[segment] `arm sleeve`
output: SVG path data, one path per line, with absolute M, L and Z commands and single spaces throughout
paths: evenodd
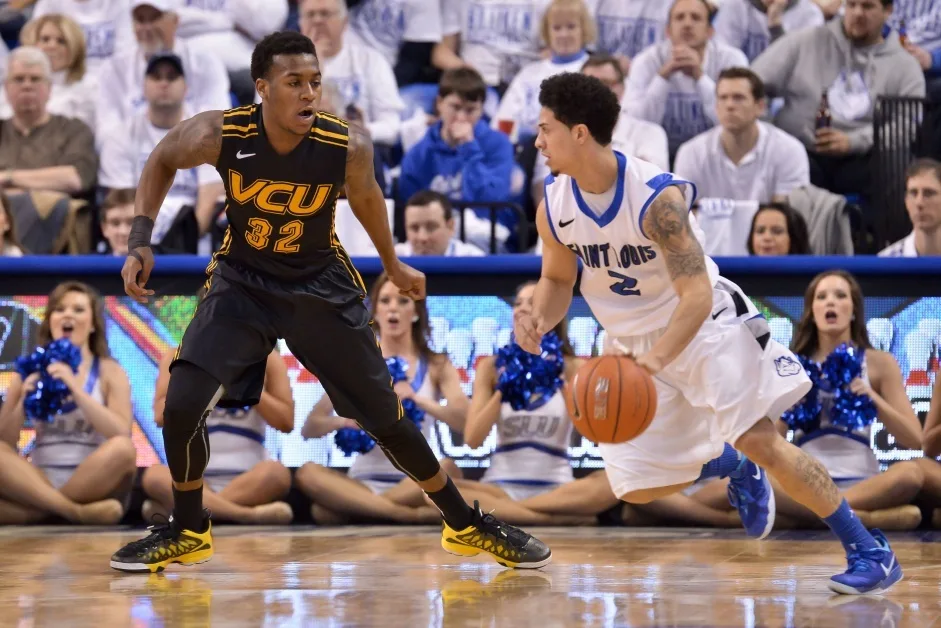
M 510 186 L 514 163 L 512 144 L 501 135 L 497 142 L 492 140 L 486 151 L 477 140 L 466 143 L 458 149 L 458 153 L 464 164 L 462 180 L 462 199 L 470 201 L 495 201 L 508 200 L 510 196 Z
M 670 89 L 670 83 L 658 74 L 657 59 L 653 56 L 645 56 L 635 59 L 631 66 L 624 97 L 624 107 L 630 115 L 648 121 L 661 124 L 665 113 L 667 99 Z
M 130 134 L 128 128 L 115 128 L 107 133 L 102 139 L 98 179 L 98 184 L 103 187 L 111 189 L 136 188 L 138 182 L 134 172 L 134 166 L 130 142 Z
M 760 55 L 754 61 L 751 68 L 763 81 L 770 97 L 782 95 L 790 81 L 792 72 L 797 63 L 799 50 L 804 38 L 799 36 L 791 35 L 776 40 Z

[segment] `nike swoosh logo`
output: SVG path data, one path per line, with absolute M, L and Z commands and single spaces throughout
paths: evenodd
M 574 222 L 575 219 L 571 219 L 571 220 L 563 222 L 561 219 L 558 223 L 559 228 L 563 228 Z
M 888 567 L 880 563 L 880 566 L 886 576 L 888 576 L 894 567 L 895 559 L 894 554 Z
M 726 307 L 712 315 L 712 319 L 715 320 L 719 317 L 718 316 L 728 309 L 727 307 Z
M 761 480 L 762 476 L 760 467 L 756 469 L 756 475 L 755 473 L 752 477 L 758 480 Z
M 239 150 L 236 155 L 237 159 L 242 159 L 254 156 L 256 155 L 255 153 L 245 154 L 244 154 Z

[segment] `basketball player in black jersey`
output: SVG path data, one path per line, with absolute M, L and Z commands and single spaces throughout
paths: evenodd
M 540 540 L 467 506 L 415 424 L 405 417 L 368 320 L 363 283 L 334 233 L 335 200 L 344 189 L 353 211 L 376 246 L 389 278 L 403 293 L 417 299 L 425 298 L 425 276 L 396 259 L 383 195 L 374 178 L 372 144 L 365 131 L 318 110 L 321 92 L 321 73 L 312 41 L 296 32 L 278 32 L 263 39 L 254 50 L 250 68 L 263 104 L 200 114 L 174 127 L 152 152 L 140 178 L 128 256 L 122 272 L 127 294 L 142 302 L 154 293 L 145 287 L 155 262 L 149 242 L 156 216 L 177 171 L 208 163 L 216 166 L 226 185 L 229 227 L 221 247 L 207 268 L 207 293 L 185 333 L 172 366 L 165 407 L 163 438 L 173 482 L 174 504 L 172 520 L 113 554 L 111 567 L 126 571 L 158 572 L 171 563 L 192 564 L 207 561 L 213 553 L 209 513 L 202 508 L 203 473 L 210 455 L 204 419 L 217 402 L 247 405 L 256 404 L 263 386 L 266 358 L 281 337 L 300 362 L 319 378 L 339 415 L 354 418 L 375 440 L 393 463 L 421 486 L 441 511 L 444 519 L 442 547 L 463 557 L 488 552 L 505 567 L 538 568 L 550 562 L 551 552 Z

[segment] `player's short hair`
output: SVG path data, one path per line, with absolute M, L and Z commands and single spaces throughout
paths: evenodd
M 621 109 L 617 97 L 606 85 L 596 78 L 578 73 L 567 72 L 552 76 L 541 83 L 539 100 L 540 105 L 552 111 L 556 118 L 570 129 L 578 124 L 584 124 L 594 139 L 601 145 L 607 145 L 611 142 L 613 131 L 618 121 Z
M 932 173 L 939 182 L 941 182 L 941 162 L 928 158 L 923 158 L 913 161 L 906 170 L 905 179 L 906 183 L 911 178 L 922 174 L 928 172 Z
M 453 207 L 449 198 L 443 194 L 432 190 L 422 190 L 412 195 L 406 202 L 406 207 L 413 206 L 425 207 L 437 202 L 441 207 L 443 211 L 445 221 L 449 221 L 452 217 Z
M 766 95 L 764 83 L 758 75 L 748 68 L 742 67 L 730 67 L 721 71 L 716 82 L 717 84 L 725 79 L 744 79 L 748 81 L 750 85 L 753 98 L 757 101 L 764 99 Z
M 265 37 L 255 46 L 251 60 L 251 75 L 253 80 L 266 77 L 270 70 L 275 56 L 280 55 L 293 55 L 310 54 L 316 57 L 316 50 L 312 41 L 307 37 L 295 31 L 279 31 Z
M 588 68 L 610 66 L 615 71 L 618 81 L 623 83 L 626 77 L 620 62 L 612 55 L 605 53 L 592 53 L 582 66 L 581 70 L 583 71 Z
M 483 102 L 486 97 L 487 86 L 482 77 L 474 68 L 462 67 L 445 71 L 439 81 L 438 92 L 438 98 L 444 98 L 451 94 L 456 94 L 463 100 L 474 102 Z

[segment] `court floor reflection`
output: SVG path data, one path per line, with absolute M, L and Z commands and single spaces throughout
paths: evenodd
M 218 528 L 216 557 L 209 563 L 191 568 L 175 567 L 160 575 L 128 575 L 110 570 L 107 560 L 113 549 L 139 534 L 133 530 L 78 532 L 71 528 L 0 528 L 0 626 L 187 626 L 311 626 L 487 627 L 648 626 L 889 627 L 941 625 L 941 547 L 933 534 L 895 535 L 891 539 L 905 571 L 905 579 L 883 598 L 831 596 L 825 579 L 842 568 L 842 552 L 826 535 L 787 533 L 763 542 L 747 541 L 737 534 L 707 531 L 606 528 L 582 529 L 541 529 L 538 534 L 553 546 L 554 564 L 540 571 L 510 571 L 481 558 L 464 562 L 441 551 L 435 529 L 381 527 L 332 529 L 301 528 L 273 531 L 260 528 Z

